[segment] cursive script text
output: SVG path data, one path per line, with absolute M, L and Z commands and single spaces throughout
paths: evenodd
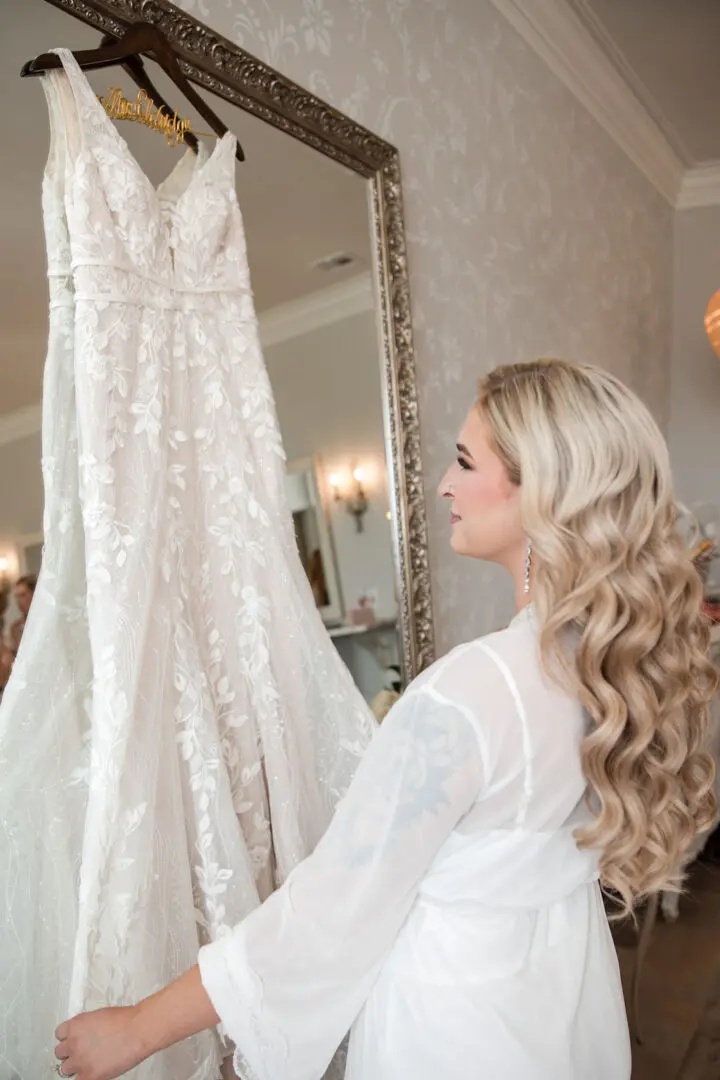
M 127 100 L 119 88 L 111 88 L 107 96 L 99 96 L 99 100 L 109 117 L 116 120 L 128 120 L 140 123 L 164 134 L 169 144 L 182 144 L 186 133 L 191 131 L 190 120 L 179 117 L 176 111 L 172 115 L 162 106 L 158 108 L 144 90 L 140 90 L 135 101 Z

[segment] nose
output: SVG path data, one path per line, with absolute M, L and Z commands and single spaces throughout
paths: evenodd
M 440 498 L 446 499 L 450 499 L 454 498 L 454 489 L 452 481 L 452 469 L 449 469 L 443 477 L 438 488 L 438 494 Z

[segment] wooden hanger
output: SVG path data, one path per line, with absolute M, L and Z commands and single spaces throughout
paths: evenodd
M 142 58 L 142 54 L 150 54 L 195 108 L 218 138 L 223 137 L 229 130 L 206 102 L 194 89 L 181 70 L 175 51 L 163 33 L 156 27 L 143 20 L 130 25 L 119 41 L 106 35 L 100 48 L 75 52 L 72 54 L 82 71 L 97 70 L 113 66 L 122 66 L 138 86 L 145 91 L 156 107 L 172 114 L 171 110 L 154 86 L 147 73 Z M 61 59 L 54 53 L 45 53 L 26 63 L 21 70 L 21 77 L 35 76 L 62 67 Z M 184 133 L 184 141 L 197 153 L 197 138 L 190 130 Z M 240 162 L 245 160 L 244 153 L 238 141 L 235 155 Z

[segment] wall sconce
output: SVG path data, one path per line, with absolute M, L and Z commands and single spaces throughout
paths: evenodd
M 348 493 L 343 493 L 340 476 L 334 473 L 330 475 L 329 480 L 335 501 L 344 501 L 347 512 L 353 516 L 355 520 L 357 533 L 364 532 L 364 517 L 369 507 L 369 502 L 363 486 L 364 475 L 362 468 L 354 468 L 352 473 L 353 483 Z

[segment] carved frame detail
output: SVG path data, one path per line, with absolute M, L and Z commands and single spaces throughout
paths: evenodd
M 187 78 L 334 159 L 368 179 L 370 186 L 383 347 L 385 423 L 399 593 L 402 652 L 406 679 L 411 679 L 434 660 L 434 635 L 426 518 L 399 154 L 395 148 L 166 0 L 47 0 L 56 7 L 105 33 L 119 35 L 128 24 L 141 19 L 158 26 L 173 44 Z

